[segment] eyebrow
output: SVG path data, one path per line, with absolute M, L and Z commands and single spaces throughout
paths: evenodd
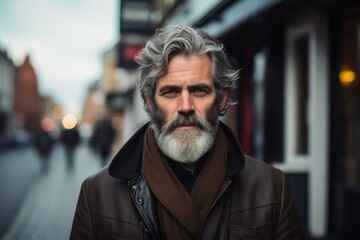
M 200 89 L 204 89 L 209 92 L 212 92 L 212 88 L 208 85 L 204 84 L 195 84 L 197 85 L 192 85 L 188 87 L 188 89 L 189 91 L 196 90 L 200 88 Z
M 181 88 L 181 87 L 174 85 L 166 85 L 162 86 L 160 89 L 159 87 L 159 92 L 163 92 L 163 91 L 171 89 L 176 90 L 180 90 Z
M 191 91 L 196 89 L 203 88 L 210 92 L 212 91 L 211 87 L 209 85 L 205 84 L 194 84 L 196 85 L 192 85 L 188 86 L 188 90 Z M 173 85 L 165 85 L 159 88 L 159 92 L 160 92 L 171 89 L 175 90 L 179 90 L 183 88 L 181 86 Z

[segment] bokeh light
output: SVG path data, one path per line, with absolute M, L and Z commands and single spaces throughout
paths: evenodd
M 347 86 L 351 84 L 355 81 L 355 75 L 354 71 L 350 70 L 342 70 L 339 75 L 339 79 L 341 83 L 343 86 Z
M 53 116 L 57 119 L 62 119 L 64 117 L 64 113 L 63 109 L 60 105 L 56 105 L 53 109 L 52 112 Z
M 48 117 L 47 117 L 43 119 L 41 123 L 41 127 L 44 131 L 49 132 L 53 131 L 55 126 L 55 124 L 53 120 L 54 119 L 52 119 Z
M 77 123 L 77 119 L 75 115 L 73 114 L 66 114 L 63 119 L 62 122 L 64 128 L 67 129 L 71 129 L 75 127 Z

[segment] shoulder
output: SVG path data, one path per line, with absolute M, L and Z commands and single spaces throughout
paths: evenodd
M 278 177 L 282 178 L 284 174 L 282 171 L 263 161 L 257 159 L 248 155 L 245 155 L 245 165 L 242 174 L 245 175 L 251 174 L 252 175 L 257 175 L 262 178 L 266 177 L 271 178 L 278 178 Z
M 107 166 L 97 173 L 85 179 L 83 183 L 81 188 L 80 197 L 86 199 L 89 209 L 90 213 L 97 215 L 105 215 L 112 218 L 120 218 L 119 213 L 121 213 L 127 209 L 132 205 L 132 198 L 129 191 L 128 184 L 129 179 L 118 179 L 110 176 Z M 119 212 L 114 212 L 114 209 L 118 209 Z
M 231 232 L 232 236 L 242 236 L 246 239 L 249 234 L 252 236 L 257 235 L 256 239 L 262 239 L 268 236 L 276 236 L 280 239 L 302 239 L 301 234 L 301 227 L 295 205 L 285 173 L 278 169 L 262 161 L 256 159 L 249 156 L 245 156 L 245 165 L 243 170 L 234 176 L 233 181 L 230 218 Z
M 246 155 L 245 158 L 245 165 L 242 171 L 234 176 L 232 179 L 233 181 L 233 189 L 234 195 L 243 199 L 240 201 L 248 201 L 248 204 L 252 205 L 253 204 L 275 204 L 280 202 L 281 200 L 282 193 L 284 189 L 284 183 L 287 182 L 285 174 L 280 170 L 262 161 Z M 244 196 L 248 196 L 248 198 L 244 198 Z
M 98 172 L 90 176 L 85 179 L 82 185 L 82 190 L 85 191 L 89 198 L 93 200 L 99 200 L 108 196 L 113 195 L 117 192 L 122 192 L 120 193 L 128 192 L 127 179 L 118 179 L 111 176 L 108 171 L 108 167 L 105 167 Z
M 128 187 L 128 179 L 118 179 L 111 176 L 110 175 L 107 167 L 102 169 L 97 173 L 85 179 L 82 185 L 79 197 L 74 220 L 76 228 L 75 227 L 74 233 L 81 234 L 84 229 L 84 224 L 87 224 L 87 230 L 92 232 L 88 234 L 96 234 L 99 239 L 98 233 L 114 237 L 110 239 L 123 239 L 124 236 L 137 236 L 138 232 L 138 225 L 139 221 L 137 211 L 133 203 Z M 90 239 L 90 237 L 83 237 L 80 239 Z

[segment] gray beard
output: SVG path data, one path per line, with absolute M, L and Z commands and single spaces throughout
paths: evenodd
M 211 149 L 214 143 L 216 135 L 218 124 L 219 123 L 217 109 L 217 105 L 215 104 L 208 114 L 206 120 L 199 117 L 194 114 L 184 115 L 180 114 L 177 118 L 169 121 L 166 121 L 163 114 L 159 111 L 153 113 L 152 118 L 153 120 L 150 126 L 154 131 L 156 141 L 158 146 L 163 153 L 164 154 L 175 161 L 182 163 L 192 163 L 197 161 Z M 183 130 L 176 127 L 183 125 L 195 125 L 195 128 Z
M 191 163 L 195 162 L 208 152 L 214 144 L 216 129 L 209 132 L 203 131 L 198 128 L 189 130 L 175 130 L 170 133 L 166 133 L 163 131 L 159 132 L 156 128 L 154 124 L 152 124 L 151 127 L 154 131 L 156 140 L 158 145 L 160 149 L 165 155 L 174 160 L 181 163 Z

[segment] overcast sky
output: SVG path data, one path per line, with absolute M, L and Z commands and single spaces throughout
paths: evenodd
M 80 114 L 88 86 L 101 76 L 102 68 L 102 54 L 113 46 L 118 38 L 118 21 L 119 0 L 0 0 L 0 48 L 5 49 L 16 65 L 21 64 L 28 53 L 38 76 L 39 89 L 43 95 L 50 95 L 59 103 L 64 105 L 66 113 Z

